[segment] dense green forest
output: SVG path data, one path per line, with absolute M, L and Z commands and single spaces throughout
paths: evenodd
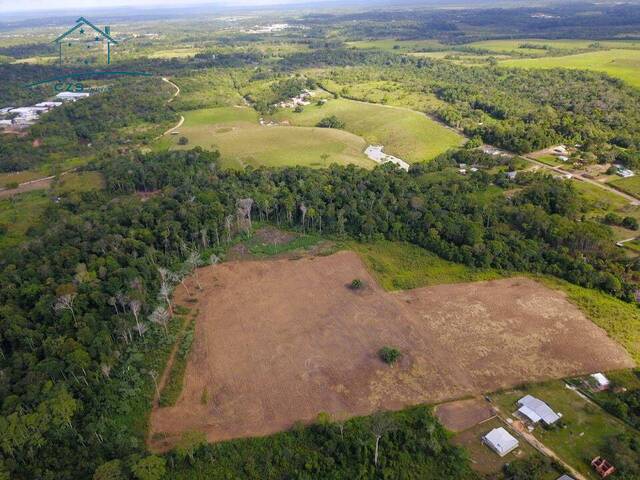
M 480 171 L 468 177 L 449 178 L 440 172 L 459 161 L 484 160 L 478 152 L 451 154 L 407 173 L 383 166 L 372 171 L 352 167 L 264 169 L 230 172 L 217 169 L 218 155 L 197 149 L 185 152 L 115 155 L 93 165 L 107 178 L 107 191 L 65 195 L 58 203 L 50 203 L 39 225 L 28 231 L 29 240 L 18 248 L 5 250 L 0 261 L 1 398 L 0 445 L 4 469 L 15 479 L 89 478 L 98 465 L 118 458 L 135 471 L 137 463 L 154 463 L 144 452 L 144 433 L 152 389 L 150 373 L 159 370 L 172 337 L 146 319 L 157 304 L 161 281 L 158 266 L 188 275 L 187 254 L 195 248 L 203 255 L 224 251 L 237 203 L 240 198 L 253 198 L 256 218 L 302 230 L 361 239 L 385 238 L 407 240 L 427 248 L 448 259 L 479 267 L 554 274 L 575 283 L 604 290 L 627 300 L 634 293 L 626 263 L 614 248 L 607 227 L 580 219 L 580 203 L 570 183 L 539 175 L 520 175 L 515 186 L 501 173 Z M 407 426 L 386 440 L 392 464 L 427 470 L 449 464 L 448 457 L 403 457 L 402 449 L 417 448 L 411 436 L 422 435 L 429 416 L 408 414 Z M 246 478 L 264 478 L 259 472 L 287 470 L 289 464 L 282 458 L 290 435 L 301 435 L 310 451 L 323 435 L 336 442 L 336 434 L 311 430 L 277 437 L 274 454 L 245 472 Z M 310 471 L 323 472 L 331 462 L 340 462 L 340 448 L 350 448 L 359 459 L 367 456 L 371 445 L 363 440 L 365 428 L 355 422 L 353 436 L 335 452 L 320 451 Z M 219 455 L 229 447 L 248 462 L 256 448 L 268 448 L 258 441 L 198 449 L 200 455 Z M 491 200 L 484 194 L 493 182 L 505 190 L 517 187 L 512 195 Z M 314 478 L 294 453 L 290 460 L 301 472 L 297 478 Z M 222 475 L 231 464 L 207 464 L 208 475 Z M 133 192 L 159 190 L 163 193 L 143 202 Z M 379 473 L 364 469 L 361 478 L 378 478 Z M 465 471 L 464 463 L 455 462 L 459 473 Z M 250 468 L 239 461 L 234 468 Z

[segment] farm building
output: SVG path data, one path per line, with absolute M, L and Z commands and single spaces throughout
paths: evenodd
M 559 158 L 557 159 L 563 162 L 567 162 L 569 159 L 569 157 L 564 155 L 560 155 L 556 158 Z
M 573 477 L 571 477 L 568 475 L 565 474 L 563 475 L 556 480 L 574 480 Z
M 61 92 L 56 95 L 56 98 L 60 99 L 64 102 L 65 101 L 76 101 L 82 98 L 85 98 L 90 96 L 90 94 L 85 92 Z
M 567 148 L 567 147 L 563 145 L 560 145 L 554 149 L 553 151 L 557 154 L 564 154 L 568 153 Z
M 520 407 L 518 410 L 518 414 L 535 424 L 541 421 L 546 425 L 552 425 L 560 419 L 560 415 L 556 413 L 544 402 L 530 395 L 527 395 L 519 400 L 516 404 Z
M 622 177 L 625 178 L 633 177 L 635 175 L 634 172 L 628 169 L 622 168 L 621 168 L 617 170 L 617 174 Z
M 44 101 L 46 102 L 41 102 L 36 104 L 35 107 L 39 107 L 48 109 L 49 110 L 57 107 L 62 105 L 62 102 Z
M 517 176 L 517 172 L 515 171 L 511 171 L 506 173 L 508 179 L 511 180 L 515 180 Z
M 596 389 L 600 391 L 608 389 L 610 385 L 610 381 L 604 374 L 600 373 L 595 373 L 591 375 L 591 377 L 596 385 Z
M 490 432 L 483 437 L 483 442 L 490 448 L 502 457 L 506 455 L 518 447 L 518 440 L 511 435 L 503 428 L 499 427 L 490 431 Z

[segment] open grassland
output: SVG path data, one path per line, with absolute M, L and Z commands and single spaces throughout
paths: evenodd
M 53 193 L 57 195 L 95 191 L 102 190 L 105 186 L 105 180 L 101 173 L 89 171 L 87 172 L 72 172 L 60 177 L 52 186 Z
M 505 60 L 499 63 L 503 66 L 533 69 L 552 69 L 559 68 L 589 70 L 602 72 L 619 79 L 635 87 L 640 88 L 640 49 L 611 49 L 558 57 L 549 57 Z
M 549 429 L 544 429 L 539 425 L 532 434 L 557 454 L 566 462 L 588 478 L 595 480 L 599 478 L 591 468 L 590 463 L 593 458 L 601 454 L 608 437 L 614 436 L 629 430 L 626 426 L 596 405 L 591 403 L 580 396 L 574 391 L 567 389 L 563 381 L 554 381 L 535 385 L 528 384 L 525 388 L 505 392 L 491 397 L 505 414 L 510 414 L 517 410 L 516 401 L 525 395 L 530 394 L 548 403 L 553 410 L 562 414 L 561 422 L 565 426 Z
M 45 207 L 52 202 L 44 192 L 28 192 L 12 198 L 0 199 L 0 248 L 17 245 L 21 242 L 25 240 L 25 236 L 28 229 L 36 224 Z
M 559 50 L 572 51 L 586 49 L 633 49 L 640 50 L 640 41 L 627 40 L 613 41 L 601 41 L 574 39 L 560 39 L 556 40 L 548 39 L 510 39 L 508 40 L 489 40 L 469 43 L 464 45 L 464 47 L 470 47 L 500 53 L 520 53 L 544 55 L 548 52 L 544 47 L 554 50 Z M 520 48 L 525 45 L 531 46 L 535 46 L 538 48 Z
M 182 58 L 191 57 L 202 51 L 202 49 L 196 47 L 190 46 L 182 46 L 184 47 L 171 48 L 163 50 L 159 50 L 148 53 L 147 56 L 148 58 L 157 59 L 161 59 Z
M 383 291 L 355 253 L 346 251 L 327 256 L 263 261 L 229 262 L 199 270 L 199 278 L 205 290 L 191 289 L 200 303 L 192 351 L 187 364 L 182 392 L 175 406 L 153 410 L 151 424 L 152 447 L 163 450 L 171 445 L 186 430 L 204 430 L 209 440 L 263 435 L 291 427 L 297 421 L 312 421 L 322 410 L 334 415 L 361 415 L 381 409 L 398 409 L 412 404 L 435 402 L 477 394 L 532 381 L 559 378 L 579 372 L 629 367 L 633 363 L 621 347 L 611 340 L 561 294 L 523 277 L 468 284 L 443 285 L 392 293 Z M 384 345 L 396 346 L 402 353 L 401 359 L 392 369 L 378 358 L 377 351 Z M 362 280 L 363 287 L 356 289 L 348 287 L 355 278 Z
M 277 112 L 275 119 L 281 122 L 286 121 L 293 125 L 314 126 L 324 117 L 334 115 L 345 123 L 345 130 L 363 137 L 368 143 L 384 145 L 386 153 L 399 157 L 408 162 L 416 162 L 429 160 L 449 149 L 462 145 L 463 137 L 418 112 L 388 106 L 369 104 L 343 99 L 330 100 L 324 105 L 313 104 L 305 107 L 303 113 L 296 113 L 289 109 L 283 109 Z
M 401 53 L 435 50 L 446 48 L 446 46 L 436 40 L 404 40 L 385 39 L 381 40 L 370 40 L 347 42 L 347 45 L 359 49 L 376 49 Z
M 210 149 L 217 149 L 222 153 L 223 166 L 229 168 L 239 168 L 249 165 L 283 166 L 300 165 L 315 167 L 325 167 L 333 163 L 344 164 L 354 164 L 364 167 L 373 167 L 375 164 L 364 156 L 365 141 L 354 134 L 340 130 L 315 128 L 310 127 L 262 126 L 257 122 L 257 112 L 246 107 L 228 107 L 186 112 L 184 125 L 180 129 L 180 136 L 185 136 L 190 142 L 184 146 L 178 146 L 178 135 L 172 136 L 170 142 L 174 148 L 189 148 L 200 146 Z
M 495 279 L 500 278 L 500 273 L 489 270 L 478 270 L 459 264 L 447 261 L 424 249 L 408 243 L 385 241 L 379 241 L 372 243 L 361 243 L 353 242 L 349 244 L 349 248 L 357 252 L 382 287 L 387 291 L 402 290 L 442 284 L 456 283 Z
M 617 178 L 607 183 L 617 189 L 635 197 L 640 198 L 640 176 L 636 176 L 628 178 Z

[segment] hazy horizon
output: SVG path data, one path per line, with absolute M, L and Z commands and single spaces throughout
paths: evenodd
M 0 12 L 10 13 L 46 11 L 58 10 L 63 11 L 78 9 L 103 9 L 127 7 L 144 9 L 157 7 L 186 8 L 194 6 L 229 7 L 264 6 L 290 4 L 321 3 L 330 3 L 334 0 L 293 0 L 239 0 L 235 1 L 229 0 L 191 0 L 177 4 L 174 0 L 112 0 L 107 3 L 100 0 L 86 0 L 71 2 L 64 0 L 25 0 L 18 3 L 12 0 L 0 0 Z

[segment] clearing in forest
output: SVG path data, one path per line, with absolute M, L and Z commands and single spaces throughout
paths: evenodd
M 257 166 L 263 165 L 273 167 L 298 165 L 314 167 L 326 167 L 333 163 L 345 165 L 351 163 L 364 167 L 372 168 L 376 164 L 364 156 L 365 140 L 353 134 L 342 130 L 322 128 L 259 125 L 257 112 L 249 107 L 221 107 L 216 108 L 184 112 L 185 121 L 178 134 L 169 139 L 175 148 L 191 148 L 198 146 L 209 149 L 218 149 L 222 156 L 223 167 L 240 168 L 248 165 Z M 177 145 L 181 136 L 188 138 L 188 143 L 183 146 Z
M 151 420 L 151 448 L 161 451 L 172 446 L 184 431 L 196 430 L 204 432 L 210 441 L 270 434 L 290 427 L 297 421 L 311 421 L 322 411 L 339 417 L 368 414 L 378 409 L 399 409 L 412 404 L 440 402 L 531 382 L 633 366 L 628 354 L 559 293 L 527 278 L 517 278 L 429 287 L 391 293 L 381 289 L 355 252 L 343 251 L 329 256 L 261 261 L 231 262 L 200 269 L 199 312 L 192 349 L 186 369 L 183 390 L 175 406 L 153 410 Z M 382 346 L 395 346 L 403 355 L 395 366 L 385 365 L 376 354 Z M 349 288 L 353 278 L 362 280 L 363 288 Z
M 305 107 L 303 112 L 297 113 L 290 109 L 284 109 L 277 112 L 275 118 L 281 121 L 285 120 L 293 125 L 306 126 L 314 126 L 325 117 L 334 115 L 345 124 L 345 130 L 362 137 L 370 144 L 383 145 L 385 154 L 396 156 L 410 163 L 430 160 L 452 148 L 459 147 L 464 141 L 464 137 L 419 112 L 396 107 L 359 102 L 345 99 L 328 100 L 324 105 L 313 104 Z

